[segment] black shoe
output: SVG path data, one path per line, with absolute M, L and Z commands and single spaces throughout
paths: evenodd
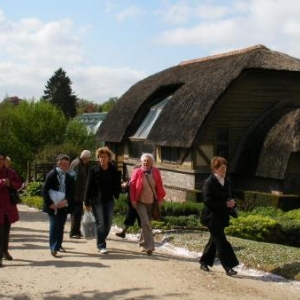
M 3 266 L 2 261 L 2 259 L 0 259 L 0 267 L 2 267 Z
M 229 269 L 228 270 L 227 268 L 226 273 L 228 276 L 232 276 L 237 275 L 237 271 L 236 271 L 231 268 Z
M 68 252 L 62 247 L 60 247 L 59 252 Z
M 148 249 L 146 252 L 148 256 L 151 256 L 153 252 L 153 250 L 152 249 Z
M 51 255 L 54 257 L 57 257 L 57 251 L 51 251 Z
M 209 268 L 208 268 L 207 264 L 203 263 L 200 263 L 200 269 L 206 272 L 209 272 Z
M 115 234 L 115 235 L 121 238 L 125 238 L 126 235 L 124 231 L 120 232 Z
M 7 252 L 3 253 L 3 259 L 5 260 L 9 260 L 9 261 L 13 260 L 13 257 L 8 253 L 10 252 Z

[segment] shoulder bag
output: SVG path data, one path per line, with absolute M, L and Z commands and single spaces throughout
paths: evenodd
M 11 204 L 16 205 L 16 204 L 20 204 L 21 203 L 21 199 L 17 190 L 13 189 L 9 187 L 8 186 L 10 198 Z M 8 179 L 8 169 L 6 169 L 6 176 Z
M 150 187 L 153 194 L 153 202 L 152 215 L 152 219 L 156 221 L 159 221 L 161 218 L 160 206 L 159 205 L 158 200 L 155 194 L 151 185 L 148 177 L 147 174 L 145 174 Z

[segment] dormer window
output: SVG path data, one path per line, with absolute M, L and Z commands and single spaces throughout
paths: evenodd
M 131 138 L 131 140 L 144 139 L 146 139 L 156 121 L 167 102 L 172 98 L 172 95 L 169 96 L 159 103 L 151 107 L 151 108 L 145 119 L 143 121 L 136 132 Z

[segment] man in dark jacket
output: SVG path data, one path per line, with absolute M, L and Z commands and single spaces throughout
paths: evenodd
M 73 194 L 73 184 L 74 180 L 68 172 L 70 165 L 70 157 L 64 154 L 62 154 L 57 157 L 57 166 L 55 167 L 47 174 L 46 179 L 42 188 L 42 193 L 44 202 L 43 205 L 43 211 L 48 213 L 50 224 L 49 243 L 51 254 L 56 257 L 58 251 L 65 252 L 65 249 L 62 247 L 64 228 L 68 213 L 72 212 L 74 201 Z
M 83 150 L 78 158 L 72 161 L 70 168 L 71 170 L 70 174 L 73 176 L 75 181 L 74 196 L 75 201 L 74 206 L 74 210 L 71 216 L 71 223 L 70 238 L 80 239 L 83 236 L 80 230 L 83 213 L 83 204 L 86 184 L 87 178 L 87 165 L 91 157 L 91 152 L 88 150 Z

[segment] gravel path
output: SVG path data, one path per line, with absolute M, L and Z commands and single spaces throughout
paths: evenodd
M 67 251 L 58 258 L 53 258 L 48 248 L 48 217 L 41 212 L 26 206 L 19 205 L 21 220 L 12 226 L 10 253 L 14 256 L 14 261 L 4 261 L 4 266 L 0 270 L 0 299 L 115 299 L 223 299 L 265 299 L 300 299 L 300 285 L 294 282 L 268 280 L 250 276 L 242 272 L 236 277 L 228 277 L 219 265 L 214 267 L 212 272 L 207 273 L 200 271 L 196 258 L 189 258 L 171 255 L 169 250 L 164 247 L 160 247 L 159 242 L 153 256 L 149 257 L 139 252 L 136 241 L 129 239 L 116 238 L 113 232 L 109 235 L 108 244 L 109 254 L 101 255 L 96 251 L 95 240 L 72 240 L 68 239 L 69 221 L 66 225 L 64 246 Z

